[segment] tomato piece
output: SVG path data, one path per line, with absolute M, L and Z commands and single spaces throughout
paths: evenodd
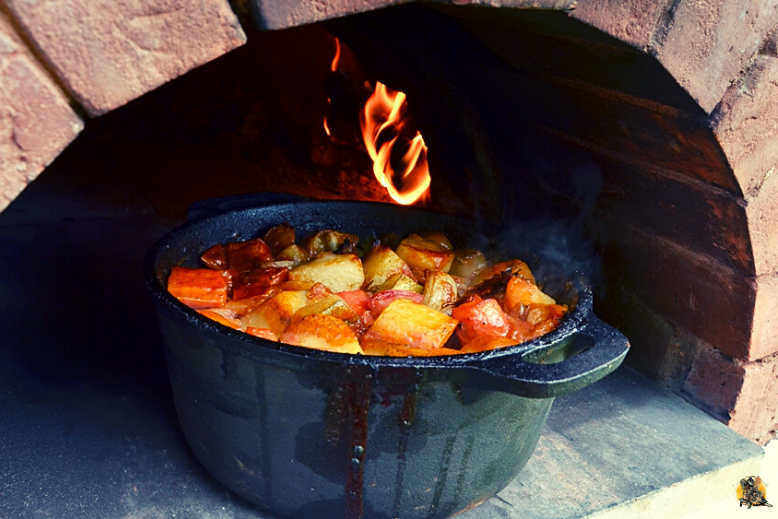
M 414 292 L 403 290 L 387 290 L 374 295 L 370 300 L 369 305 L 370 311 L 374 317 L 378 317 L 383 311 L 387 307 L 393 302 L 398 299 L 408 299 L 416 303 L 423 304 L 423 295 Z
M 369 305 L 371 297 L 367 292 L 357 289 L 359 290 L 345 291 L 336 294 L 356 313 L 360 315 L 369 310 Z
M 509 318 L 500 306 L 498 300 L 490 299 L 466 303 L 452 310 L 452 317 L 460 322 L 457 333 L 463 345 L 465 345 L 480 335 L 497 336 L 506 336 L 511 330 Z

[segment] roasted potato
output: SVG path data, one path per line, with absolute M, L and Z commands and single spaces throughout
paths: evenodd
M 358 354 L 362 353 L 362 349 L 356 336 L 346 323 L 331 315 L 311 314 L 293 322 L 280 337 L 280 341 L 284 343 L 316 349 L 343 353 Z
M 324 252 L 312 260 L 299 265 L 290 271 L 289 276 L 290 281 L 300 281 L 319 282 L 326 286 L 333 292 L 338 292 L 354 290 L 361 288 L 365 278 L 361 260 L 356 254 L 339 254 Z
M 379 244 L 371 250 L 364 258 L 362 262 L 363 266 L 365 279 L 363 288 L 368 291 L 375 291 L 394 276 L 404 275 L 409 278 L 413 275 L 411 270 L 407 263 L 398 256 L 396 252 L 387 246 Z
M 411 234 L 399 243 L 396 251 L 397 255 L 407 263 L 413 272 L 417 279 L 423 279 L 425 271 L 429 270 L 432 271 L 437 270 L 445 272 L 449 272 L 454 256 L 454 252 L 437 242 L 433 240 L 421 237 L 417 234 Z
M 457 321 L 443 313 L 407 299 L 396 299 L 382 311 L 373 324 L 363 336 L 363 340 L 366 344 L 374 341 L 428 349 L 439 348 L 443 347 L 456 328 Z
M 457 285 L 455 280 L 449 275 L 441 271 L 433 271 L 427 273 L 423 293 L 423 304 L 434 309 L 450 315 L 453 307 L 457 299 Z

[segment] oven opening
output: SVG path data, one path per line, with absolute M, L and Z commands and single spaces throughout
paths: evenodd
M 776 266 L 773 194 L 778 153 L 772 148 L 778 112 L 770 94 L 777 65 L 775 20 L 762 16 L 747 37 L 737 35 L 728 13 L 719 13 L 720 41 L 697 45 L 706 33 L 681 22 L 696 19 L 692 7 L 644 14 L 571 5 L 562 8 L 530 9 L 424 2 L 308 19 L 296 12 L 285 17 L 258 2 L 249 9 L 235 2 L 246 43 L 119 104 L 91 102 L 62 69 L 21 8 L 0 10 L 0 33 L 14 50 L 0 54 L 0 66 L 11 72 L 22 47 L 31 47 L 25 58 L 42 63 L 33 73 L 53 76 L 51 83 L 66 94 L 73 116 L 50 115 L 78 133 L 46 159 L 33 157 L 38 144 L 18 121 L 31 116 L 17 109 L 0 148 L 9 150 L 0 195 L 10 202 L 0 215 L 6 254 L 9 293 L 26 293 L 31 311 L 17 311 L 11 296 L 3 304 L 19 349 L 14 358 L 25 368 L 9 378 L 9 388 L 32 393 L 75 387 L 112 388 L 90 402 L 103 407 L 134 387 L 144 387 L 139 398 L 157 401 L 170 388 L 159 344 L 147 340 L 155 316 L 141 289 L 140 262 L 151 243 L 185 219 L 190 205 L 205 199 L 275 191 L 323 200 L 360 200 L 418 207 L 474 218 L 473 232 L 522 242 L 592 281 L 596 314 L 625 334 L 632 345 L 625 364 L 660 387 L 762 446 L 775 436 L 778 386 L 774 311 Z M 175 419 L 171 401 L 157 404 L 169 426 Z M 0 99 L 19 99 L 21 90 L 0 85 Z M 158 425 L 159 437 L 180 434 Z M 51 352 L 52 335 L 65 345 Z M 51 144 L 60 136 L 39 131 Z M 556 425 L 574 427 L 560 416 Z M 68 448 L 64 439 L 51 449 Z

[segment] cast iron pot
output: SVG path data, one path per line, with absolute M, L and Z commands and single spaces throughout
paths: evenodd
M 454 217 L 412 208 L 377 203 L 294 200 L 261 198 L 209 202 L 195 210 L 196 216 L 161 239 L 148 254 L 145 267 L 147 281 L 157 307 L 177 414 L 188 444 L 207 470 L 230 489 L 266 510 L 285 517 L 365 517 L 370 518 L 445 517 L 474 506 L 497 493 L 515 478 L 534 450 L 554 397 L 580 389 L 615 370 L 630 347 L 625 337 L 592 314 L 592 294 L 581 274 L 566 275 L 526 254 L 514 255 L 527 261 L 547 293 L 572 309 L 558 329 L 536 340 L 496 351 L 433 358 L 393 358 L 341 354 L 307 349 L 260 339 L 207 320 L 171 297 L 164 287 L 172 265 L 199 266 L 199 255 L 214 244 L 258 237 L 273 225 L 285 222 L 297 228 L 298 236 L 328 227 L 366 237 L 389 233 L 404 234 L 425 229 L 445 232 L 456 246 L 480 246 L 469 222 Z

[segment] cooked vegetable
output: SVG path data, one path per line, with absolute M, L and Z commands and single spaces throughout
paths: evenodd
M 417 279 L 423 279 L 426 270 L 439 270 L 445 272 L 449 272 L 455 254 L 450 250 L 436 241 L 415 234 L 411 234 L 399 243 L 396 251 L 397 255 L 405 261 L 410 267 Z
M 406 262 L 393 250 L 387 246 L 379 244 L 368 253 L 363 260 L 365 290 L 374 291 L 384 284 L 390 278 L 401 275 L 412 276 L 412 271 Z
M 381 312 L 374 323 L 363 336 L 363 342 L 367 344 L 376 342 L 415 347 L 423 349 L 435 349 L 443 347 L 457 326 L 457 321 L 443 313 L 411 300 L 401 298 L 395 300 Z
M 293 281 L 308 281 L 321 283 L 334 292 L 349 291 L 361 288 L 365 278 L 361 260 L 354 254 L 337 254 L 329 252 L 323 252 L 315 258 L 292 269 L 289 274 L 289 279 Z
M 167 282 L 170 293 L 202 315 L 219 323 L 265 339 L 305 347 L 343 353 L 392 356 L 424 356 L 472 353 L 519 344 L 554 330 L 569 310 L 542 291 L 527 264 L 517 258 L 490 266 L 480 250 L 454 248 L 447 236 L 439 232 L 422 232 L 405 237 L 362 242 L 358 250 L 359 236 L 322 229 L 298 243 L 295 229 L 285 223 L 272 228 L 259 239 L 215 245 L 200 256 L 207 268 L 174 267 Z
M 228 280 L 221 272 L 208 269 L 200 269 L 180 267 L 173 267 L 168 282 L 168 291 L 185 304 L 195 309 L 205 309 L 222 306 L 226 303 L 227 299 Z
M 363 352 L 355 333 L 342 321 L 334 316 L 319 314 L 310 314 L 292 323 L 282 335 L 280 340 L 284 343 L 316 349 L 355 354 Z

